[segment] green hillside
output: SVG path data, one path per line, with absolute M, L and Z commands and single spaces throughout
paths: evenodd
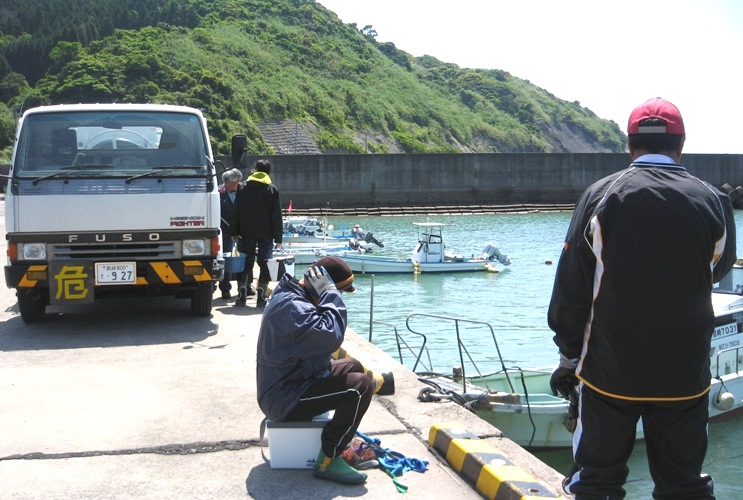
M 15 111 L 42 104 L 89 102 L 151 102 L 180 104 L 201 108 L 207 117 L 217 154 L 228 154 L 230 137 L 238 132 L 248 136 L 250 154 L 277 153 L 276 145 L 264 139 L 266 125 L 292 124 L 312 139 L 319 150 L 326 153 L 457 152 L 623 152 L 625 136 L 614 122 L 602 119 L 576 102 L 570 103 L 504 71 L 460 68 L 428 56 L 417 58 L 397 49 L 392 43 L 377 43 L 374 28 L 343 24 L 335 14 L 311 0 L 0 0 L 0 149 L 11 146 Z

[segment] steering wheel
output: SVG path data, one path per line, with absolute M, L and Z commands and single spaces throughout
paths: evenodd
M 121 148 L 124 149 L 143 149 L 143 147 L 135 142 L 122 136 L 123 135 L 128 134 L 144 141 L 145 144 L 152 148 L 156 148 L 155 144 L 142 134 L 131 130 L 120 129 L 114 129 L 101 132 L 88 139 L 88 140 L 82 149 L 100 149 L 106 147 L 106 142 L 111 141 L 111 149 L 118 149 L 118 143 L 121 141 L 134 147 Z M 107 134 L 112 136 L 111 138 L 104 141 L 96 142 L 96 140 L 103 136 L 106 136 Z M 90 144 L 94 144 L 92 148 Z

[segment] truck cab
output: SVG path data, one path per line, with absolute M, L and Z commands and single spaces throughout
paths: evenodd
M 222 278 L 224 263 L 220 246 L 220 209 L 215 166 L 205 119 L 200 111 L 189 107 L 145 104 L 80 104 L 38 107 L 25 111 L 18 123 L 6 196 L 6 225 L 8 249 L 5 277 L 7 286 L 16 289 L 21 317 L 27 324 L 44 319 L 46 305 L 84 304 L 105 297 L 167 295 L 191 299 L 191 312 L 199 317 L 210 315 L 215 282 Z

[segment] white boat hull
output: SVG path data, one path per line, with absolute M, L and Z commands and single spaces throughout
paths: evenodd
M 497 396 L 492 397 L 488 404 L 474 406 L 475 413 L 502 431 L 505 436 L 522 446 L 529 449 L 567 448 L 572 446 L 572 433 L 568 431 L 563 422 L 568 413 L 569 403 L 564 398 L 552 396 L 549 386 L 551 369 L 524 372 L 528 395 L 510 393 L 510 389 L 502 373 L 487 377 L 487 382 L 474 379 L 470 379 L 472 383 L 498 391 L 503 395 L 500 403 Z M 709 403 L 710 423 L 743 414 L 743 373 L 734 373 L 712 380 Z M 510 376 L 515 388 L 521 390 L 522 382 L 518 372 L 510 372 Z M 644 439 L 642 426 L 638 422 L 637 439 Z M 514 397 L 518 398 L 518 402 L 510 402 Z
M 334 256 L 343 257 L 343 253 L 348 249 L 318 248 L 320 249 L 304 249 L 300 250 L 290 249 L 288 250 L 295 260 L 295 264 L 304 265 L 311 265 L 321 258 L 327 256 Z
M 568 413 L 569 403 L 563 398 L 552 396 L 549 386 L 551 370 L 544 369 L 524 372 L 528 397 L 523 394 L 513 394 L 520 400 L 516 402 L 498 402 L 498 397 L 493 397 L 488 405 L 479 405 L 474 408 L 476 413 L 502 431 L 505 436 L 522 446 L 531 449 L 572 447 L 572 435 L 562 423 Z M 736 372 L 712 379 L 709 402 L 709 411 L 710 421 L 714 422 L 743 414 L 743 372 Z M 503 373 L 487 376 L 485 380 L 469 379 L 472 383 L 490 390 L 510 395 L 510 388 Z M 519 372 L 510 372 L 511 381 L 515 388 L 520 390 L 522 384 Z M 642 425 L 638 424 L 637 439 L 643 439 Z
M 479 404 L 474 407 L 475 413 L 495 426 L 508 438 L 520 445 L 531 450 L 572 447 L 573 434 L 567 428 L 564 423 L 569 411 L 569 402 L 561 397 L 553 396 L 549 384 L 551 368 L 517 371 L 508 371 L 512 386 L 521 392 L 525 383 L 527 390 L 523 393 L 513 393 L 505 375 L 498 373 L 487 376 L 483 379 L 471 378 L 471 382 L 490 391 L 489 403 Z M 637 439 L 644 439 L 642 425 L 638 422 L 637 431 Z
M 501 370 L 495 373 L 474 377 L 465 375 L 466 383 L 461 382 L 461 368 L 457 372 L 459 383 L 450 376 L 434 373 L 419 373 L 420 379 L 428 385 L 419 395 L 420 401 L 433 401 L 451 399 L 472 409 L 477 415 L 491 423 L 503 432 L 504 436 L 527 448 L 538 449 L 571 447 L 573 435 L 563 423 L 570 409 L 570 403 L 566 400 L 552 395 L 549 384 L 552 368 L 536 368 L 524 370 L 506 367 L 501 357 Z M 711 336 L 710 363 L 711 384 L 709 394 L 709 421 L 713 422 L 743 414 L 743 284 L 743 260 L 715 286 L 711 298 L 715 314 L 715 327 Z M 414 312 L 412 316 L 416 316 L 467 323 L 483 323 L 474 321 Z M 642 426 L 638 422 L 637 439 L 644 438 Z M 457 327 L 455 341 L 464 349 Z M 489 324 L 489 328 L 495 342 L 495 333 Z M 496 341 L 495 347 L 500 357 Z
M 328 246 L 343 246 L 348 247 L 351 238 L 337 237 L 324 237 L 300 235 L 285 235 L 282 236 L 283 245 L 288 247 L 303 248 L 310 248 Z
M 399 274 L 455 272 L 495 271 L 494 262 L 484 259 L 460 261 L 428 262 L 415 262 L 410 259 L 399 259 L 373 256 L 351 253 L 345 253 L 341 255 L 353 272 L 359 274 Z

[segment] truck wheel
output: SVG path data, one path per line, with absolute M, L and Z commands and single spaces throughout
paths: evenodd
M 200 316 L 209 316 L 211 313 L 214 289 L 213 291 L 214 284 L 210 281 L 199 283 L 191 299 L 191 311 L 193 315 Z
M 18 304 L 22 319 L 26 323 L 35 323 L 43 320 L 45 313 L 46 303 L 43 297 L 38 290 L 17 289 Z

